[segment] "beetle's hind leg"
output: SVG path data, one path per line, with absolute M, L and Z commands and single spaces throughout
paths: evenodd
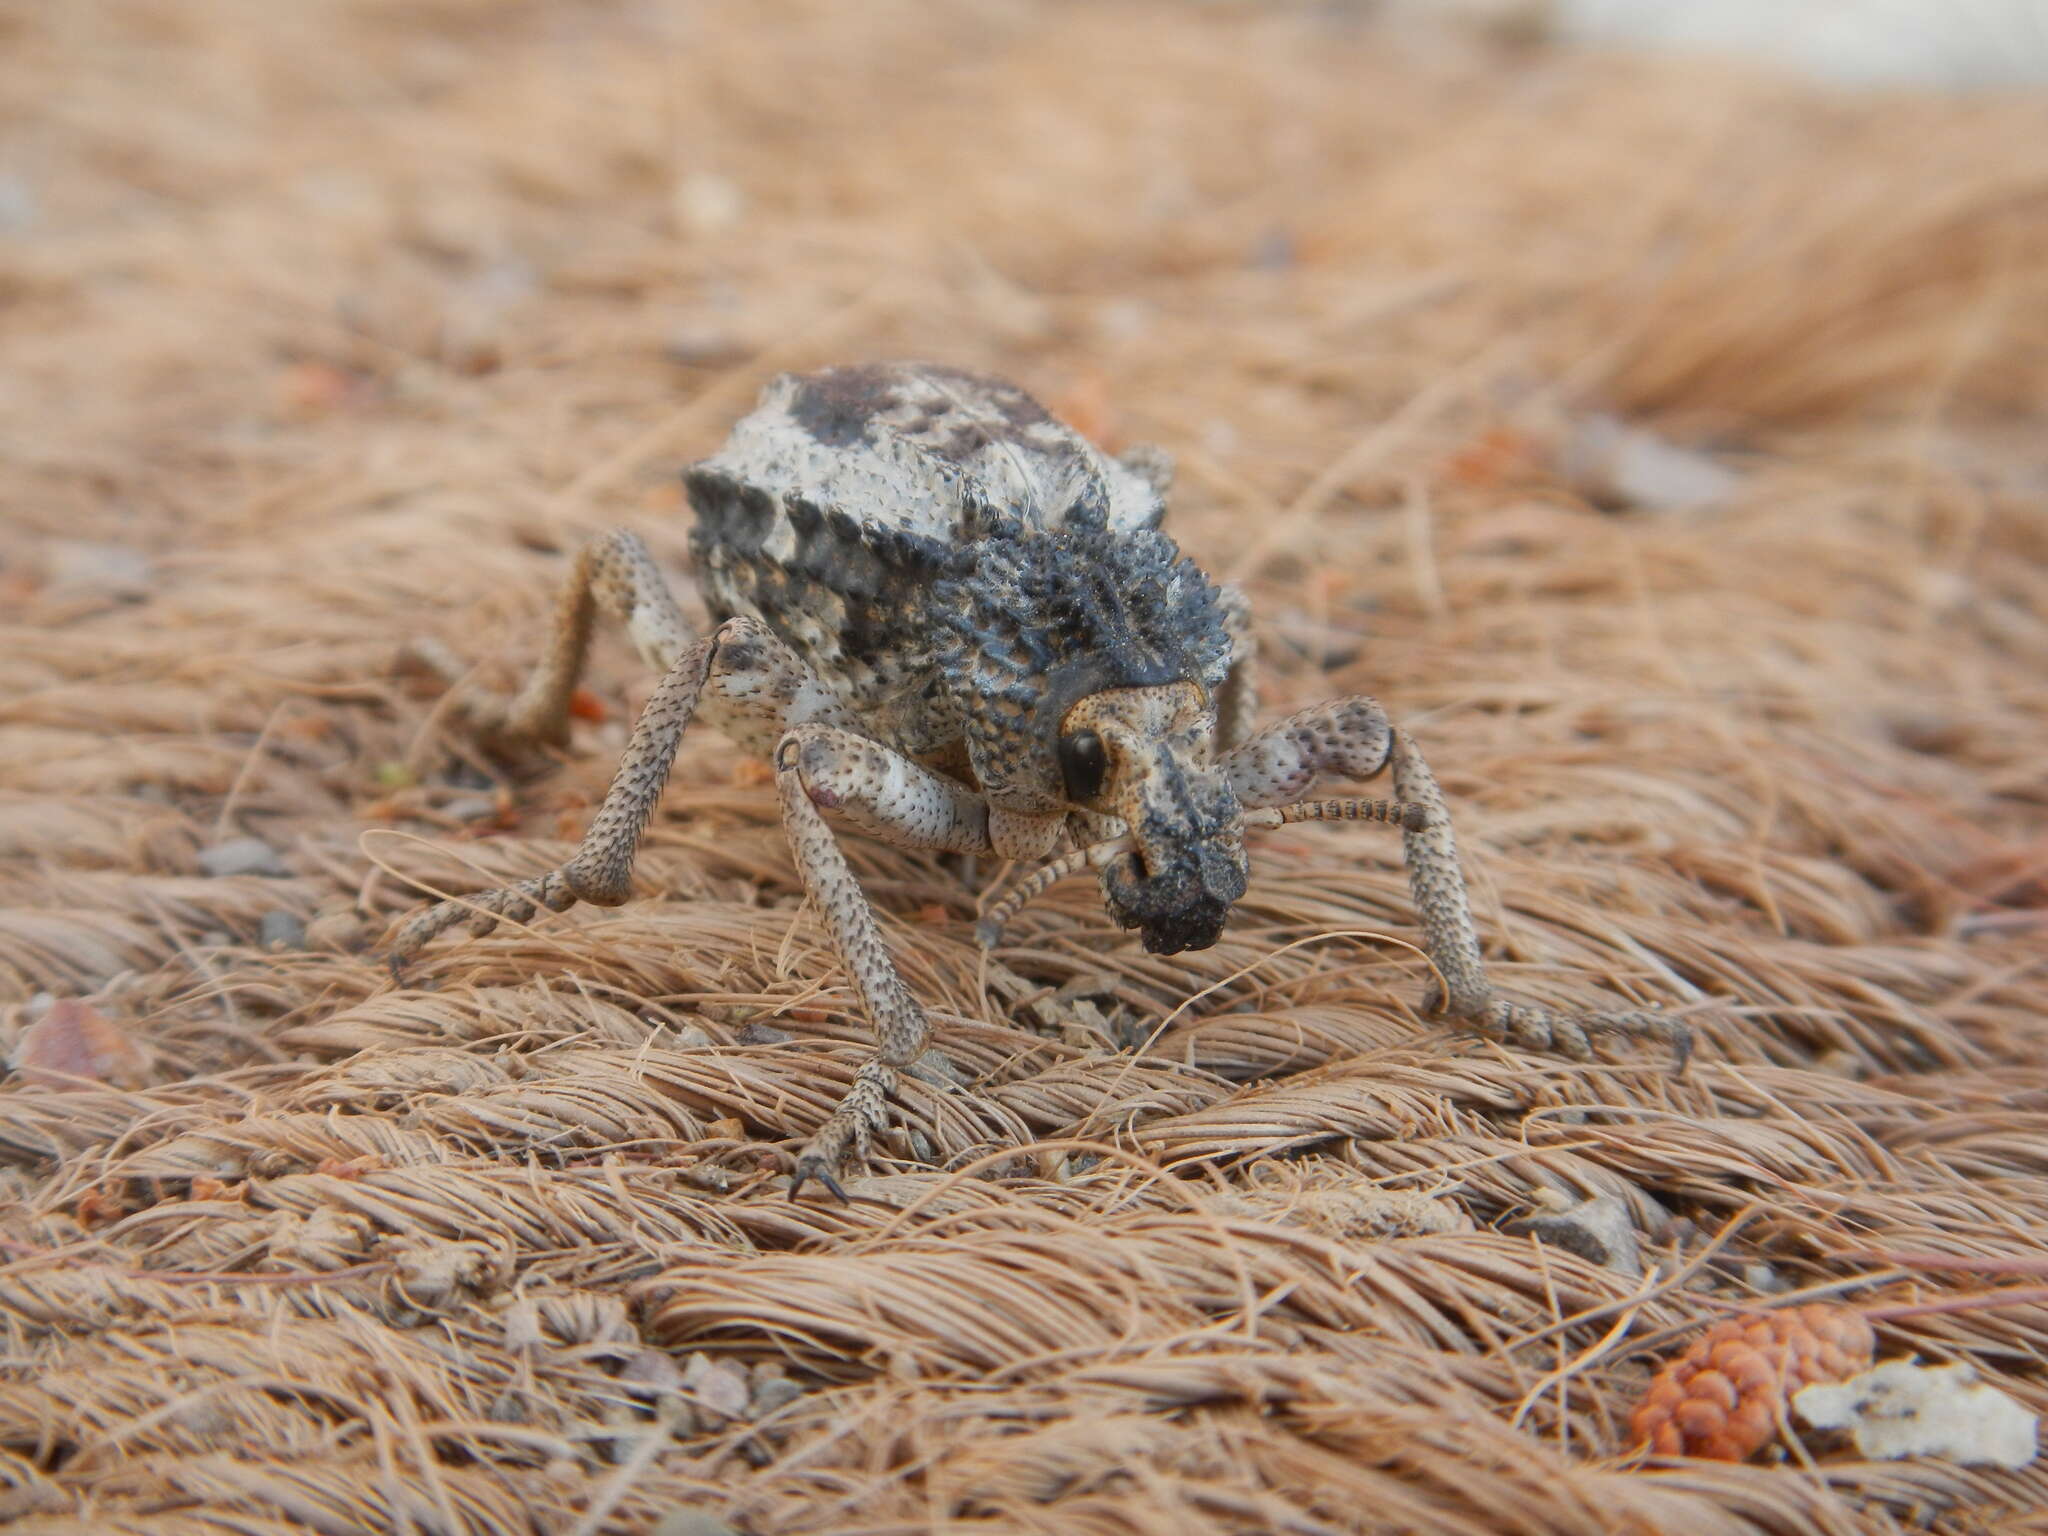
M 641 836 L 663 791 L 683 734 L 701 707 L 709 722 L 746 745 L 772 744 L 786 727 L 811 719 L 839 723 L 842 708 L 817 686 L 799 658 L 758 620 L 741 617 L 727 620 L 711 636 L 682 647 L 647 702 L 609 788 L 575 855 L 559 868 L 511 885 L 439 903 L 406 923 L 387 956 L 396 971 L 436 935 L 467 922 L 473 935 L 487 934 L 502 919 L 523 923 L 539 910 L 563 911 L 579 902 L 617 906 L 629 899 L 632 862 Z
M 1368 698 L 1354 697 L 1314 707 L 1258 732 L 1226 757 L 1224 767 L 1252 824 L 1260 807 L 1278 811 L 1280 820 L 1361 819 L 1386 821 L 1401 826 L 1407 872 L 1429 958 L 1442 981 L 1431 985 L 1426 1011 L 1441 1011 L 1483 1033 L 1535 1049 L 1553 1049 L 1578 1060 L 1591 1056 L 1590 1036 L 1605 1033 L 1668 1039 L 1682 1062 L 1690 1051 L 1691 1032 L 1682 1022 L 1648 1011 L 1621 1011 L 1566 1014 L 1497 997 L 1487 975 L 1448 811 L 1440 788 L 1413 739 L 1392 726 L 1380 704 Z M 1303 802 L 1324 775 L 1357 780 L 1371 778 L 1391 762 L 1395 802 Z
M 692 642 L 692 635 L 652 554 L 637 534 L 618 529 L 582 547 L 563 585 L 541 657 L 524 685 L 511 695 L 464 681 L 464 666 L 441 646 L 415 642 L 408 657 L 457 686 L 451 707 L 485 749 L 497 756 L 519 761 L 568 744 L 571 699 L 584 667 L 596 612 L 601 609 L 622 623 L 640 654 L 652 666 L 665 672 L 674 667 Z

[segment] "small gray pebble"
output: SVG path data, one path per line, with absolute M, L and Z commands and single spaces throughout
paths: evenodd
M 151 563 L 142 552 L 123 545 L 59 539 L 46 545 L 47 579 L 51 588 L 89 592 L 131 602 L 149 596 L 153 575 Z
M 749 1404 L 748 1384 L 742 1369 L 731 1361 L 715 1361 L 700 1353 L 691 1353 L 683 1370 L 681 1386 L 693 1395 L 698 1404 L 730 1419 L 744 1418 Z
M 684 1383 L 683 1371 L 669 1354 L 659 1350 L 641 1349 L 627 1359 L 619 1373 L 619 1380 L 638 1396 L 655 1397 L 678 1390 Z
M 763 1417 L 795 1401 L 804 1395 L 804 1389 L 796 1382 L 786 1377 L 771 1377 L 757 1382 L 752 1393 L 751 1410 L 754 1417 Z
M 1746 1283 L 1759 1293 L 1769 1295 L 1783 1293 L 1792 1289 L 1792 1284 L 1770 1264 L 1761 1262 L 1751 1262 L 1744 1265 L 1742 1275 Z
M 1510 1235 L 1529 1235 L 1632 1278 L 1643 1273 L 1640 1249 L 1626 1205 L 1619 1198 L 1605 1194 L 1562 1211 L 1546 1212 L 1504 1223 L 1501 1230 Z
M 304 923 L 293 913 L 279 908 L 263 913 L 259 928 L 259 944 L 265 951 L 275 953 L 288 950 L 297 950 L 305 947 L 306 931 Z
M 371 937 L 367 923 L 356 913 L 345 907 L 329 908 L 316 915 L 306 927 L 305 940 L 308 947 L 322 951 L 350 953 L 362 949 Z
M 663 349 L 670 361 L 689 366 L 717 366 L 730 364 L 746 356 L 749 350 L 748 340 L 731 330 L 709 322 L 677 324 L 668 334 Z
M 275 850 L 263 840 L 253 837 L 241 837 L 228 840 L 199 852 L 198 864 L 204 874 L 216 878 L 244 875 L 286 877 L 290 873 Z

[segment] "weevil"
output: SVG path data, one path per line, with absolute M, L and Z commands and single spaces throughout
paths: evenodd
M 427 908 L 400 930 L 390 956 L 400 966 L 440 932 L 467 921 L 473 933 L 579 903 L 625 903 L 633 858 L 687 727 L 700 717 L 770 763 L 795 864 L 876 1033 L 876 1048 L 796 1162 L 791 1194 L 813 1180 L 838 1195 L 841 1172 L 866 1159 L 902 1072 L 917 1070 L 933 1034 L 924 1008 L 902 981 L 834 825 L 901 846 L 1048 863 L 997 902 L 977 931 L 991 945 L 1003 917 L 1056 876 L 1092 866 L 1109 915 L 1161 955 L 1212 946 L 1248 885 L 1247 829 L 1293 821 L 1359 818 L 1397 826 L 1434 981 L 1425 1006 L 1494 1037 L 1584 1058 L 1596 1032 L 1687 1040 L 1683 1024 L 1652 1011 L 1563 1014 L 1496 996 L 1486 974 L 1445 801 L 1416 744 L 1371 697 L 1346 697 L 1255 726 L 1255 646 L 1244 599 L 1208 578 L 1163 529 L 1172 461 L 1155 448 L 1108 456 L 1012 383 L 926 363 L 877 363 L 774 378 L 715 455 L 686 469 L 693 566 L 714 626 L 697 636 L 639 536 L 614 531 L 576 556 L 541 661 L 518 693 L 459 692 L 453 704 L 488 749 L 513 757 L 567 744 L 571 700 L 598 612 L 617 618 L 659 678 L 575 856 L 543 875 Z M 1367 781 L 1391 768 L 1393 800 L 1310 800 L 1321 781 Z

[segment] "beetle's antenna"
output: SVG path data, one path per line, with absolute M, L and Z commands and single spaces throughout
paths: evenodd
M 1362 799 L 1341 798 L 1298 802 L 1288 805 L 1250 810 L 1243 815 L 1243 823 L 1248 828 L 1269 828 L 1292 823 L 1315 821 L 1364 821 L 1399 826 L 1406 830 L 1422 831 L 1427 822 L 1427 809 L 1417 803 L 1387 799 Z
M 1013 885 L 983 913 L 976 926 L 977 941 L 985 949 L 994 947 L 1000 940 L 1004 927 L 1019 911 L 1060 880 L 1089 867 L 1100 868 L 1118 855 L 1131 850 L 1136 845 L 1129 835 L 1119 835 L 1073 850 L 1046 863 Z

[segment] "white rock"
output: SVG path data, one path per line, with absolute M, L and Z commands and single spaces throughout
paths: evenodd
M 1593 415 L 1576 424 L 1563 449 L 1565 474 L 1596 496 L 1652 510 L 1675 511 L 1727 501 L 1740 487 L 1740 476 L 1708 456 L 1606 415 Z
M 197 862 L 204 875 L 215 878 L 255 875 L 275 878 L 288 876 L 290 872 L 275 849 L 258 837 L 246 836 L 229 839 L 197 854 Z
M 2003 1392 L 1978 1381 L 1975 1370 L 1964 1363 L 1930 1368 L 1909 1359 L 1890 1361 L 1840 1384 L 1811 1386 L 1797 1393 L 1792 1401 L 1801 1418 L 1817 1429 L 1850 1429 L 1859 1452 L 1876 1460 L 1939 1455 L 1966 1465 L 1993 1464 L 2015 1469 L 2033 1460 L 2037 1450 L 2036 1417 Z

